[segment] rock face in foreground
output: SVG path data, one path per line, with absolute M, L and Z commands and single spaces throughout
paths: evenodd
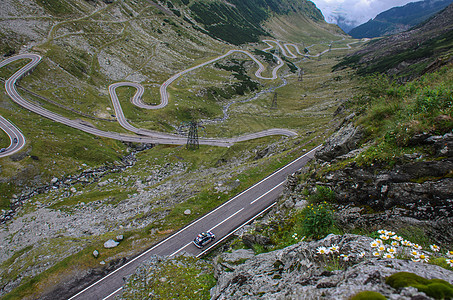
M 378 162 L 370 164 L 360 164 L 353 161 L 340 168 L 334 168 L 320 176 L 312 176 L 295 188 L 299 195 L 303 189 L 312 190 L 319 185 L 326 186 L 335 193 L 338 206 L 336 217 L 339 226 L 348 231 L 367 228 L 371 231 L 384 227 L 395 229 L 411 226 L 418 227 L 438 243 L 450 243 L 453 239 L 453 212 L 451 208 L 453 203 L 453 180 L 451 176 L 453 168 L 453 133 L 448 133 L 442 136 L 434 136 L 427 134 L 416 135 L 409 141 L 409 145 L 429 147 L 433 156 L 429 157 L 421 153 L 406 154 L 394 160 L 392 165 L 387 162 Z M 344 126 L 337 132 L 329 138 L 324 146 L 315 156 L 320 164 L 334 164 L 351 158 L 355 159 L 367 151 L 367 146 L 358 149 L 358 129 L 349 124 Z
M 235 261 L 228 261 L 228 257 L 224 255 L 217 259 L 216 270 L 218 280 L 217 284 L 211 291 L 212 299 L 301 299 L 346 299 L 361 291 L 376 291 L 390 299 L 431 299 L 412 287 L 396 290 L 385 283 L 385 277 L 398 272 L 411 272 L 428 279 L 437 278 L 453 283 L 453 272 L 440 267 L 423 263 L 397 259 L 385 259 L 372 257 L 370 244 L 371 238 L 354 235 L 329 235 L 325 239 L 309 243 L 301 242 L 284 249 L 258 255 L 247 260 L 241 264 L 236 264 L 244 260 Z M 317 248 L 322 246 L 327 247 L 335 244 L 339 246 L 339 251 L 336 256 L 316 254 Z M 338 258 L 340 254 L 349 255 L 348 261 Z M 365 252 L 365 256 L 361 257 L 361 252 Z M 334 271 L 325 271 L 332 268 Z

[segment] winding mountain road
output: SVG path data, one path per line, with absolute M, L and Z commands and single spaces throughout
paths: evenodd
M 1 116 L 0 117 L 0 126 L 10 138 L 10 145 L 9 147 L 0 149 L 0 158 L 8 156 L 13 154 L 21 150 L 25 145 L 25 137 L 17 127 L 9 121 Z
M 273 69 L 270 78 L 262 75 L 266 68 L 253 54 L 244 50 L 230 50 L 225 54 L 175 74 L 163 83 L 160 88 L 161 103 L 157 105 L 148 105 L 142 101 L 144 87 L 138 83 L 128 82 L 118 82 L 109 86 L 110 95 L 118 122 L 123 128 L 136 134 L 132 135 L 100 130 L 80 120 L 69 119 L 24 99 L 17 91 L 16 84 L 21 78 L 30 73 L 41 60 L 41 56 L 32 53 L 16 55 L 0 62 L 0 68 L 18 60 L 27 59 L 32 60 L 5 81 L 5 89 L 10 98 L 19 105 L 31 111 L 54 121 L 94 135 L 129 142 L 163 144 L 182 145 L 187 142 L 187 137 L 179 135 L 164 133 L 134 127 L 127 121 L 116 93 L 116 88 L 124 86 L 132 87 L 138 89 L 131 100 L 134 105 L 144 109 L 161 109 L 168 105 L 169 101 L 168 87 L 180 77 L 192 71 L 225 58 L 233 54 L 238 53 L 246 55 L 257 64 L 258 68 L 255 73 L 256 78 L 267 80 L 274 80 L 278 78 L 278 71 L 284 66 L 284 62 L 279 56 L 272 54 L 277 61 L 277 65 Z M 290 130 L 276 128 L 231 138 L 200 138 L 198 144 L 227 147 L 239 142 L 275 135 L 279 135 L 291 137 L 298 134 Z M 11 144 L 0 153 L 1 158 L 12 154 L 23 148 L 25 144 L 25 137 L 13 124 L 2 117 L 0 126 L 10 138 Z M 324 51 L 316 55 L 303 54 L 296 44 L 288 43 L 283 44 L 275 40 L 262 40 L 269 46 L 265 51 L 278 47 L 281 51 L 282 55 L 291 58 L 297 57 L 288 47 L 293 47 L 300 56 L 309 57 L 317 57 L 330 50 Z M 337 48 L 329 50 L 351 49 L 350 43 L 346 48 Z
M 284 64 L 281 58 L 275 56 L 278 61 L 278 65 L 272 70 L 272 77 L 265 77 L 261 75 L 265 68 L 265 66 L 249 52 L 242 50 L 230 50 L 225 54 L 203 63 L 180 72 L 174 75 L 162 84 L 160 89 L 161 103 L 157 105 L 148 105 L 142 102 L 142 96 L 144 92 L 144 87 L 138 83 L 126 82 L 121 82 L 115 83 L 109 86 L 109 90 L 111 98 L 119 124 L 124 128 L 140 136 L 137 136 L 104 131 L 88 125 L 79 120 L 73 120 L 62 116 L 24 99 L 17 91 L 16 84 L 21 78 L 31 72 L 36 65 L 41 61 L 41 56 L 34 54 L 22 54 L 12 57 L 0 62 L 0 68 L 20 59 L 28 59 L 32 60 L 5 81 L 5 88 L 7 93 L 12 100 L 21 106 L 33 112 L 52 120 L 94 135 L 130 142 L 148 143 L 181 145 L 187 143 L 187 138 L 183 136 L 158 132 L 134 127 L 128 122 L 123 112 L 115 90 L 119 87 L 124 86 L 135 87 L 137 91 L 131 100 L 133 104 L 141 108 L 148 109 L 160 109 L 168 105 L 169 98 L 167 90 L 168 86 L 183 75 L 197 69 L 222 59 L 234 53 L 242 53 L 248 56 L 259 66 L 255 74 L 257 78 L 272 80 L 279 78 L 277 72 Z M 294 132 L 286 129 L 281 129 L 275 128 L 245 135 L 233 138 L 217 139 L 205 138 L 199 140 L 200 144 L 226 147 L 238 142 L 274 135 L 293 136 L 298 135 Z M 21 141 L 19 143 L 20 148 L 10 146 L 2 153 L 0 157 L 10 155 L 20 150 L 25 144 L 25 136 L 16 134 L 10 134 L 12 125 L 6 121 L 0 122 L 0 126 L 9 136 L 12 141 L 16 138 Z

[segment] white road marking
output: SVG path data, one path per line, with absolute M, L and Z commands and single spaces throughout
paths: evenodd
M 169 255 L 169 257 L 171 257 L 178 253 L 179 252 L 183 249 L 190 245 L 191 244 L 193 243 L 191 242 L 187 243 L 187 244 L 176 251 Z
M 109 299 L 107 298 L 109 298 L 117 293 L 123 289 L 123 287 L 120 288 L 110 294 L 101 300 Z
M 284 181 L 282 182 L 270 190 L 268 191 L 264 194 L 257 198 L 251 202 L 250 201 L 250 205 L 253 204 L 265 196 L 270 193 L 274 190 L 279 187 L 287 181 Z
M 243 208 L 241 208 L 241 209 L 221 222 L 216 225 L 217 226 L 212 227 L 209 231 L 211 231 L 218 227 L 219 226 L 233 217 L 239 213 L 243 210 L 245 209 Z

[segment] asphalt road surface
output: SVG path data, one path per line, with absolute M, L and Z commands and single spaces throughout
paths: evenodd
M 257 217 L 272 207 L 284 188 L 284 184 L 288 175 L 292 174 L 304 166 L 312 158 L 320 146 L 318 146 L 248 189 L 244 191 L 219 207 L 170 236 L 101 279 L 87 287 L 81 287 L 79 292 L 75 291 L 73 296 L 68 295 L 70 300 L 113 299 L 113 296 L 120 294 L 124 283 L 123 277 L 133 273 L 139 265 L 154 255 L 169 256 L 173 256 L 179 253 L 186 252 L 199 257 L 217 245 L 241 227 Z M 212 231 L 216 236 L 216 240 L 202 249 L 197 248 L 192 242 L 196 235 L 204 231 Z
M 10 145 L 6 148 L 1 148 L 0 151 L 0 158 L 8 156 L 13 154 L 19 151 L 24 147 L 25 143 L 25 137 L 17 127 L 9 121 L 1 116 L 0 117 L 0 127 L 9 137 L 10 141 Z

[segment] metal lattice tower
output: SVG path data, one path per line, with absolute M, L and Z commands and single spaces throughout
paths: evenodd
M 304 70 L 303 69 L 299 69 L 299 76 L 298 81 L 303 81 Z
M 198 129 L 198 123 L 193 121 L 189 122 L 189 129 L 187 142 L 186 147 L 187 149 L 191 149 L 194 150 L 199 149 Z
M 271 105 L 271 109 L 277 109 L 277 92 L 275 92 L 274 95 L 273 100 Z

